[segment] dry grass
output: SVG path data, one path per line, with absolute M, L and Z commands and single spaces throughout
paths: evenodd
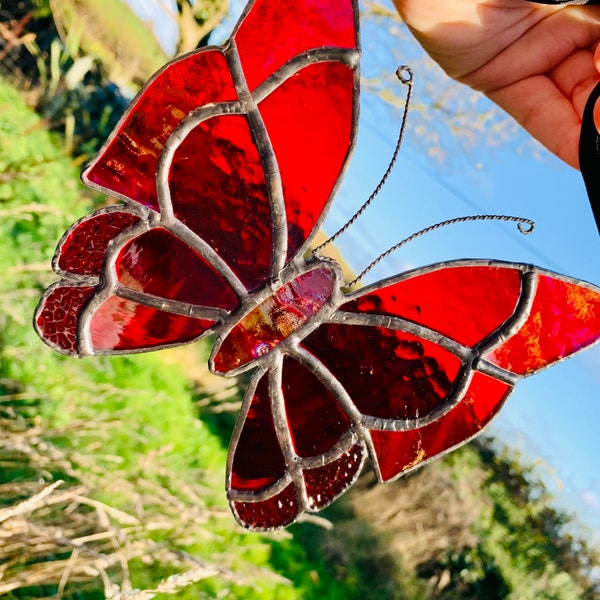
M 386 545 L 392 555 L 401 556 L 403 564 L 412 570 L 421 564 L 443 555 L 452 550 L 475 544 L 477 539 L 472 530 L 473 524 L 482 507 L 473 504 L 479 496 L 475 491 L 480 483 L 473 479 L 451 480 L 450 473 L 436 462 L 412 475 L 385 485 L 376 484 L 374 475 L 370 473 L 362 477 L 357 484 L 353 499 L 352 506 L 357 516 L 366 520 L 376 533 L 386 538 Z
M 0 596 L 19 590 L 37 597 L 68 598 L 75 592 L 93 588 L 102 590 L 107 599 L 149 599 L 160 593 L 174 593 L 202 579 L 216 577 L 238 583 L 242 580 L 220 565 L 208 564 L 180 551 L 169 550 L 148 538 L 148 532 L 177 530 L 181 536 L 193 525 L 197 529 L 206 520 L 208 512 L 191 489 L 186 492 L 195 507 L 193 512 L 177 498 L 153 482 L 140 480 L 135 487 L 135 495 L 139 505 L 139 517 L 116 509 L 91 498 L 92 490 L 75 482 L 55 481 L 47 484 L 53 473 L 62 472 L 67 479 L 74 479 L 80 457 L 75 453 L 67 454 L 42 438 L 40 429 L 21 418 L 0 418 L 0 462 L 4 483 L 0 484 Z M 174 572 L 151 590 L 133 589 L 130 579 L 129 564 L 132 558 L 169 567 Z M 148 518 L 145 510 L 150 502 L 160 506 L 164 518 Z M 134 494 L 133 486 L 123 485 L 124 493 Z M 95 479 L 97 484 L 102 481 L 98 474 Z M 10 481 L 10 474 L 15 474 L 15 481 Z M 24 480 L 16 480 L 19 474 Z

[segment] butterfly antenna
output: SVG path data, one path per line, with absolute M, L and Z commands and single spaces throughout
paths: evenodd
M 412 96 L 414 76 L 412 70 L 409 66 L 403 65 L 396 70 L 396 75 L 401 82 L 407 86 L 407 93 L 399 135 L 397 141 L 393 155 L 388 167 L 380 181 L 370 196 L 348 222 L 333 235 L 313 250 L 313 255 L 318 254 L 320 250 L 334 241 L 348 229 L 361 215 L 372 202 L 379 193 L 386 182 L 397 160 L 404 136 L 405 132 L 410 103 Z
M 469 215 L 455 218 L 443 221 L 427 227 L 415 233 L 396 244 L 378 257 L 365 268 L 357 277 L 347 284 L 347 287 L 352 287 L 357 283 L 373 268 L 381 261 L 396 250 L 420 236 L 448 225 L 473 221 L 485 221 L 489 220 L 517 222 L 519 231 L 524 235 L 530 234 L 535 229 L 535 222 L 529 219 L 520 217 L 504 215 Z

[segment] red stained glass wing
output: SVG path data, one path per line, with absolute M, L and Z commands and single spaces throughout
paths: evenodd
M 125 230 L 140 222 L 140 217 L 119 207 L 117 208 L 102 209 L 82 219 L 72 226 L 61 241 L 57 250 L 55 262 L 55 270 L 60 273 L 69 273 L 74 275 L 91 276 L 97 277 L 101 275 L 107 249 L 110 242 Z
M 338 458 L 327 464 L 310 469 L 306 469 L 303 471 L 309 509 L 315 511 L 323 509 L 327 506 L 353 484 L 360 472 L 366 454 L 361 444 L 356 444 Z
M 281 176 L 288 229 L 288 261 L 296 254 L 326 210 L 327 203 L 331 198 L 352 146 L 354 138 L 354 115 L 355 75 L 353 69 L 339 62 L 323 62 L 306 67 L 282 84 L 258 105 L 275 154 Z
M 94 311 L 89 323 L 89 327 L 91 347 L 87 353 L 98 354 L 120 352 L 131 352 L 159 348 L 187 343 L 197 339 L 214 325 L 214 321 L 194 318 L 159 310 L 131 300 L 111 295 Z
M 340 407 L 330 390 L 313 374 L 308 371 L 304 366 L 292 359 L 285 359 L 282 377 L 282 387 L 288 426 L 291 434 L 294 449 L 297 455 L 305 458 L 319 456 L 332 449 L 335 444 L 347 433 L 350 427 L 350 421 L 348 417 Z
M 229 477 L 230 487 L 234 491 L 259 492 L 272 486 L 285 476 L 286 470 L 285 460 L 279 444 L 273 418 L 269 389 L 269 375 L 264 375 L 259 380 L 253 393 L 251 386 L 247 392 L 247 399 L 251 398 L 250 404 L 245 415 L 240 416 L 239 434 L 231 450 L 233 457 L 231 464 Z
M 423 427 L 407 431 L 386 431 L 374 430 L 370 432 L 375 455 L 376 469 L 381 480 L 388 481 L 464 443 L 479 433 L 498 411 L 506 398 L 512 390 L 511 386 L 482 373 L 475 372 L 464 397 L 456 406 L 442 417 Z
M 522 270 L 501 265 L 448 263 L 404 276 L 396 283 L 379 288 L 359 292 L 357 299 L 343 305 L 340 310 L 361 313 L 400 317 L 425 326 L 470 347 L 474 346 L 501 326 L 513 315 L 521 294 Z
M 410 420 L 424 417 L 443 408 L 451 399 L 451 393 L 462 366 L 461 360 L 449 351 L 434 343 L 405 332 L 372 326 L 333 324 L 324 324 L 301 342 L 332 374 L 342 385 L 362 415 L 389 420 Z
M 135 237 L 122 247 L 115 261 L 115 268 L 118 282 L 127 288 L 162 298 L 195 305 L 230 310 L 237 306 L 238 299 L 226 282 L 207 262 L 188 245 L 163 228 L 156 227 Z
M 133 103 L 97 157 L 84 173 L 83 178 L 85 183 L 121 197 L 127 198 L 157 210 L 156 176 L 159 157 L 167 140 L 185 116 L 198 107 L 213 103 L 236 100 L 237 96 L 225 57 L 220 50 L 210 49 L 191 54 L 173 62 L 157 73 L 144 88 Z
M 600 340 L 600 288 L 587 284 L 583 285 L 566 277 L 541 272 L 536 275 L 537 284 L 531 305 L 523 322 L 509 339 L 484 356 L 485 359 L 503 368 L 520 375 L 527 375 L 566 357 Z
M 256 375 L 246 395 L 244 406 L 231 447 L 228 471 L 228 494 L 233 511 L 244 526 L 254 529 L 269 529 L 292 523 L 302 512 L 322 510 L 356 481 L 366 455 L 362 442 L 357 440 L 358 435 L 349 418 L 339 405 L 335 395 L 319 378 L 302 364 L 286 357 L 270 372 Z
M 326 0 L 287 0 L 283 3 L 266 0 L 255 0 L 238 26 L 234 39 L 243 67 L 246 80 L 251 90 L 291 59 L 309 50 L 331 47 L 353 49 L 357 47 L 357 10 L 354 2 L 350 0 L 340 0 L 333 2 Z
M 242 525 L 253 530 L 269 530 L 288 526 L 296 520 L 300 511 L 297 494 L 294 484 L 290 484 L 280 492 L 264 500 L 250 501 L 234 501 L 230 503 L 232 511 Z
M 267 190 L 263 166 L 251 134 L 246 116 L 227 116 L 215 117 L 202 122 L 190 132 L 175 153 L 169 175 L 169 182 L 173 212 L 177 218 L 210 245 L 231 268 L 249 290 L 254 289 L 263 284 L 270 278 L 273 241 L 270 199 Z
M 50 287 L 39 302 L 34 319 L 34 325 L 38 334 L 48 345 L 59 352 L 73 356 L 79 356 L 79 320 L 84 308 L 95 292 L 95 286 L 64 284 L 60 284 Z

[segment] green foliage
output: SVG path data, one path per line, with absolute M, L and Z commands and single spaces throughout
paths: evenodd
M 0 483 L 19 491 L 12 501 L 24 498 L 31 485 L 63 479 L 70 485 L 84 483 L 94 501 L 128 516 L 119 536 L 122 547 L 111 551 L 135 553 L 127 562 L 130 582 L 137 589 L 153 589 L 171 575 L 207 565 L 213 574 L 178 591 L 177 598 L 215 597 L 221 594 L 244 598 L 293 600 L 300 597 L 359 598 L 376 579 L 363 573 L 349 551 L 342 566 L 331 554 L 324 558 L 310 548 L 317 526 L 308 523 L 296 526 L 294 539 L 287 534 L 260 535 L 247 533 L 234 522 L 226 504 L 223 481 L 227 450 L 219 434 L 197 417 L 190 381 L 179 360 L 166 360 L 161 354 L 95 358 L 78 361 L 58 355 L 42 344 L 31 328 L 31 315 L 42 290 L 53 278 L 48 269 L 56 241 L 71 221 L 89 211 L 91 200 L 83 196 L 76 171 L 68 157 L 61 154 L 60 145 L 10 87 L 0 83 L 0 245 L 0 267 L 4 273 L 0 283 L 0 414 L 41 427 L 42 437 L 29 453 L 49 453 L 37 464 L 26 458 L 11 460 L 11 467 L 3 469 Z M 21 565 L 23 584 L 11 597 L 53 596 L 57 589 L 56 579 L 48 579 L 48 585 L 27 584 L 31 565 Z M 66 587 L 63 598 L 102 598 L 102 579 L 90 580 L 88 576 Z M 43 560 L 56 563 L 55 572 L 60 580 L 60 563 L 72 550 L 58 549 Z M 194 359 L 200 360 L 206 349 L 189 349 Z M 119 570 L 110 573 L 114 583 L 119 582 Z M 360 560 L 372 566 L 364 553 Z M 140 544 L 149 550 L 140 555 Z

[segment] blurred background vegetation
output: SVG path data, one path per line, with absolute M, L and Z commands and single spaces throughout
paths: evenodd
M 81 165 L 95 153 L 121 115 L 133 93 L 168 58 L 149 29 L 121 0 L 0 0 L 0 438 L 0 598 L 200 598 L 431 599 L 592 600 L 600 598 L 600 553 L 587 530 L 554 505 L 536 470 L 490 438 L 477 441 L 393 485 L 378 486 L 367 472 L 352 491 L 320 515 L 275 534 L 249 534 L 235 524 L 225 502 L 224 479 L 227 445 L 241 398 L 235 382 L 211 377 L 206 369 L 207 343 L 145 356 L 71 360 L 53 353 L 38 340 L 31 326 L 32 312 L 43 289 L 55 279 L 48 266 L 57 241 L 71 222 L 108 200 L 81 188 L 78 175 Z M 193 5 L 181 0 L 172 14 L 179 24 L 178 53 L 202 45 L 228 8 L 225 1 L 198 0 Z M 376 19 L 386 15 L 372 1 L 367 6 Z

